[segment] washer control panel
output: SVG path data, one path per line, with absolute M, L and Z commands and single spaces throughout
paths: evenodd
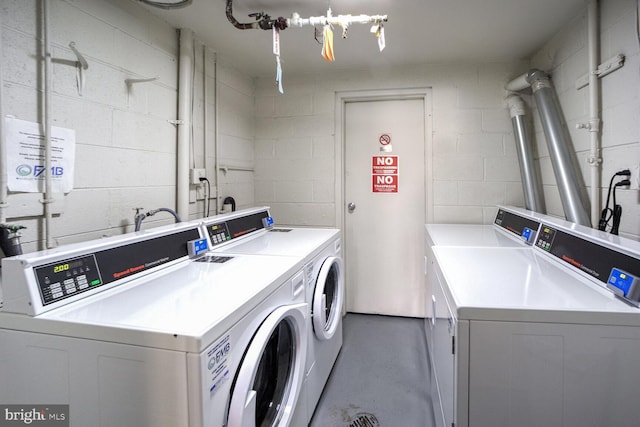
M 101 285 L 103 282 L 96 264 L 95 256 L 92 254 L 84 257 L 62 261 L 34 268 L 34 272 L 38 280 L 40 293 L 42 299 L 43 305 L 45 305 L 68 296 L 88 290 L 88 288 Z
M 36 315 L 84 298 L 89 295 L 117 286 L 174 262 L 188 257 L 188 242 L 199 243 L 198 249 L 202 251 L 207 239 L 201 239 L 200 228 L 190 225 L 167 231 L 147 232 L 134 235 L 123 235 L 108 239 L 87 242 L 70 249 L 62 247 L 57 250 L 43 251 L 2 259 L 3 289 L 3 311 Z

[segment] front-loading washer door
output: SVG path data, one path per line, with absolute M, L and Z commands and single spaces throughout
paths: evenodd
M 342 259 L 339 257 L 327 257 L 324 261 L 321 267 L 315 284 L 312 311 L 312 318 L 314 334 L 320 340 L 327 340 L 333 337 L 340 323 L 340 318 L 342 314 L 342 304 L 344 292 L 344 275 L 342 267 Z
M 232 391 L 228 415 L 228 427 L 289 427 L 292 418 L 304 378 L 307 347 L 307 334 L 305 325 L 308 303 L 278 307 L 261 324 L 250 343 L 240 367 L 236 381 Z

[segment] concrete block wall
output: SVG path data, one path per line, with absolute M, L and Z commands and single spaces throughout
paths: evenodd
M 254 202 L 253 163 L 254 153 L 253 139 L 254 131 L 254 80 L 244 72 L 238 69 L 227 59 L 196 40 L 194 60 L 194 88 L 192 149 L 190 155 L 190 167 L 205 169 L 212 193 L 207 207 L 203 197 L 207 191 L 204 183 L 199 189 L 194 185 L 190 185 L 190 219 L 202 218 L 207 212 L 211 215 L 216 214 L 216 202 L 219 210 L 225 197 L 230 196 L 234 198 L 238 209 L 253 206 Z M 216 177 L 215 169 L 216 149 L 216 137 L 218 145 L 219 166 L 225 170 Z M 219 111 L 216 118 L 216 107 Z M 219 102 L 216 106 L 216 96 Z
M 219 166 L 226 169 L 219 173 L 220 182 L 218 188 L 220 208 L 225 197 L 233 197 L 236 202 L 237 209 L 254 206 L 254 134 L 255 130 L 254 105 L 254 79 L 245 72 L 240 70 L 223 56 L 218 58 L 218 78 L 217 91 L 219 110 L 218 116 L 219 160 Z M 214 171 L 215 153 L 208 156 L 208 171 Z
M 177 71 L 176 62 L 178 47 L 175 30 L 166 24 L 152 18 L 138 6 L 123 0 L 111 1 L 93 0 L 73 1 L 49 0 L 51 45 L 53 57 L 75 61 L 75 56 L 67 45 L 73 40 L 90 65 L 85 72 L 86 82 L 82 95 L 78 93 L 75 67 L 54 62 L 52 73 L 53 88 L 51 113 L 53 125 L 73 129 L 76 133 L 76 159 L 73 191 L 65 195 L 56 193 L 55 198 L 64 200 L 62 212 L 52 220 L 52 233 L 57 245 L 131 231 L 136 208 L 175 207 L 176 130 L 167 120 L 176 118 Z M 5 0 L 0 5 L 2 25 L 3 111 L 7 115 L 34 122 L 41 122 L 40 54 L 38 39 L 39 2 L 34 0 Z M 42 249 L 42 209 L 22 211 L 18 209 L 13 220 L 28 227 L 23 234 L 24 251 Z M 157 77 L 157 81 L 132 86 L 129 91 L 124 79 Z M 9 194 L 9 204 L 15 203 L 20 195 Z
M 617 171 L 628 168 L 632 173 L 630 188 L 617 188 L 617 201 L 623 208 L 620 235 L 640 240 L 640 193 L 639 189 L 640 157 L 640 128 L 637 121 L 640 116 L 640 52 L 637 25 L 639 3 L 635 0 L 604 0 L 599 2 L 600 57 L 602 62 L 620 53 L 626 56 L 624 67 L 600 79 L 601 99 L 601 135 L 602 157 L 600 194 L 601 200 L 600 211 L 605 205 L 610 177 Z M 549 72 L 558 96 L 586 184 L 589 185 L 590 167 L 587 162 L 590 144 L 588 131 L 576 129 L 576 124 L 589 122 L 589 96 L 587 87 L 577 90 L 575 86 L 576 80 L 588 72 L 587 27 L 586 10 L 578 16 L 559 33 L 545 44 L 532 58 L 531 65 Z M 553 215 L 564 216 L 543 132 L 538 117 L 534 113 L 534 128 L 548 212 Z
M 145 211 L 160 207 L 176 208 L 176 126 L 168 122 L 177 118 L 177 92 L 179 40 L 177 30 L 151 14 L 135 2 L 127 0 L 48 0 L 51 22 L 52 51 L 55 58 L 76 60 L 68 45 L 72 40 L 89 63 L 83 95 L 78 94 L 75 67 L 54 63 L 52 107 L 53 125 L 74 129 L 76 133 L 76 160 L 73 191 L 65 195 L 56 193 L 56 213 L 52 222 L 52 235 L 58 245 L 132 231 L 135 207 Z M 196 40 L 194 83 L 193 142 L 190 159 L 192 167 L 205 168 L 211 184 L 215 190 L 215 96 L 219 96 L 218 133 L 221 162 L 230 166 L 253 167 L 253 79 L 240 72 Z M 35 0 L 3 0 L 0 4 L 2 43 L 3 93 L 2 100 L 4 113 L 27 121 L 40 122 L 41 97 L 38 25 L 41 1 Z M 25 252 L 44 248 L 41 194 L 9 193 L 9 221 L 27 226 L 22 239 Z M 222 175 L 218 186 L 222 195 L 233 195 L 241 208 L 253 205 L 253 177 L 251 172 L 230 171 L 227 175 Z M 202 200 L 196 201 L 196 188 L 192 185 L 190 193 L 190 218 L 202 217 L 205 207 Z M 170 214 L 160 213 L 142 222 L 144 228 L 174 222 Z M 129 91 L 124 79 L 158 77 L 156 81 L 132 85 Z M 215 200 L 211 200 L 211 213 L 215 212 Z
M 529 64 L 519 61 L 501 63 L 475 64 L 429 64 L 398 68 L 386 64 L 378 70 L 366 69 L 307 75 L 284 75 L 285 95 L 279 94 L 271 76 L 257 79 L 255 100 L 256 116 L 256 188 L 256 203 L 271 205 L 273 214 L 281 223 L 297 225 L 333 226 L 337 225 L 335 184 L 336 168 L 335 138 L 336 92 L 381 89 L 431 88 L 433 112 L 430 131 L 433 142 L 433 222 L 490 223 L 494 217 L 496 204 L 524 205 L 517 160 L 509 115 L 503 101 L 505 83 L 515 74 L 524 72 Z

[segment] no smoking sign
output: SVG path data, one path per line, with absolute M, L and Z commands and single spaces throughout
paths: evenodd
M 391 142 L 391 135 L 387 133 L 384 133 L 379 136 L 379 141 L 381 145 L 389 145 Z

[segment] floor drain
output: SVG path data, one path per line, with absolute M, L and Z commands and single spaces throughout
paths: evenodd
M 375 415 L 367 413 L 359 413 L 355 415 L 353 420 L 348 427 L 379 427 L 380 425 Z

